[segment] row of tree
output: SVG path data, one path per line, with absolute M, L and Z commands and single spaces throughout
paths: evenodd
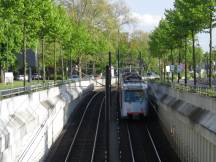
M 68 32 L 67 23 L 68 25 L 70 20 L 66 13 L 64 8 L 58 5 L 56 5 L 50 0 L 33 0 L 35 1 L 27 0 L 0 0 L 0 18 L 1 23 L 0 32 L 1 52 L 0 63 L 1 67 L 1 71 L 7 71 L 11 68 L 14 67 L 18 56 L 22 51 L 23 59 L 23 69 L 24 77 L 25 79 L 27 69 L 26 54 L 27 48 L 37 48 L 42 41 L 42 57 L 43 73 L 45 76 L 45 68 L 44 43 L 45 39 L 49 40 L 53 44 L 54 48 L 54 59 L 56 62 L 55 47 L 58 41 L 60 45 L 62 41 L 68 39 L 65 37 L 65 33 Z M 26 84 L 26 80 L 24 79 L 24 85 Z
M 165 11 L 165 18 L 160 21 L 159 25 L 153 32 L 150 36 L 149 47 L 152 56 L 157 57 L 159 60 L 160 68 L 163 63 L 164 75 L 165 80 L 165 72 L 166 64 L 170 63 L 173 64 L 177 62 L 178 64 L 183 63 L 185 64 L 185 84 L 187 84 L 187 74 L 188 64 L 192 65 L 193 69 L 193 73 L 194 85 L 196 86 L 197 82 L 197 78 L 196 74 L 197 68 L 197 64 L 202 60 L 203 54 L 202 50 L 196 46 L 196 40 L 197 42 L 196 34 L 203 32 L 209 33 L 209 70 L 208 74 L 209 80 L 209 86 L 212 87 L 212 29 L 215 25 L 215 0 L 175 0 L 174 5 L 174 9 L 170 9 Z M 180 72 L 178 75 L 178 81 L 180 78 Z M 173 80 L 173 72 L 172 74 L 172 82 Z
M 18 55 L 22 54 L 23 60 L 24 85 L 26 85 L 25 77 L 29 66 L 26 61 L 27 56 L 26 52 L 28 48 L 37 49 L 39 61 L 39 67 L 35 70 L 42 73 L 43 81 L 52 76 L 55 82 L 58 78 L 57 72 L 61 73 L 61 78 L 63 79 L 68 68 L 71 73 L 73 64 L 78 65 L 80 77 L 82 73 L 82 67 L 86 64 L 91 63 L 94 75 L 96 73 L 96 69 L 103 69 L 108 60 L 108 51 L 114 52 L 117 47 L 117 41 L 124 34 L 120 32 L 122 25 L 130 22 L 129 11 L 125 4 L 121 5 L 121 2 L 109 3 L 108 0 L 81 0 L 77 1 L 69 0 L 68 1 L 62 0 L 0 0 L 0 20 L 1 24 L 0 29 L 0 64 L 1 72 L 12 70 L 14 71 L 18 69 L 17 60 Z

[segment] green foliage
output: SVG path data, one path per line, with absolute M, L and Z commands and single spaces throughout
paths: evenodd
M 17 2 L 12 0 L 7 1 L 1 0 L 0 3 L 0 20 L 1 24 L 0 29 L 0 42 L 1 46 L 0 55 L 0 60 L 1 68 L 8 71 L 9 65 L 14 65 L 15 63 L 16 58 L 14 54 L 20 51 L 21 47 L 20 48 L 22 39 L 21 29 L 17 23 L 16 24 L 17 18 L 17 16 L 14 10 L 14 9 L 16 6 Z
M 165 64 L 172 62 L 173 57 L 176 63 L 180 62 L 179 61 L 183 63 L 190 64 L 186 67 L 193 65 L 193 69 L 195 69 L 197 65 L 202 63 L 204 56 L 202 49 L 196 46 L 196 34 L 206 29 L 210 28 L 212 21 L 214 21 L 213 16 L 215 12 L 215 1 L 209 0 L 204 1 L 202 0 L 175 0 L 174 5 L 174 9 L 166 10 L 165 13 L 165 19 L 161 20 L 159 26 L 154 30 L 150 36 L 149 47 L 150 52 L 152 56 L 162 59 Z M 167 51 L 171 48 L 173 56 L 170 56 Z M 177 47 L 180 53 L 176 51 Z
M 176 8 L 181 14 L 185 22 L 185 24 L 184 24 L 188 30 L 193 31 L 196 33 L 202 30 L 206 25 L 206 18 L 208 14 L 208 7 L 206 6 L 206 2 L 202 0 L 176 0 L 175 2 L 175 6 Z
M 62 58 L 67 62 L 73 60 L 73 62 L 77 62 L 78 58 L 86 63 L 95 62 L 97 67 L 104 67 L 108 60 L 108 51 L 116 52 L 117 44 L 116 46 L 117 39 L 116 34 L 118 30 L 120 30 L 122 24 L 126 24 L 130 21 L 128 8 L 124 5 L 120 5 L 117 3 L 112 4 L 106 0 L 98 0 L 93 5 L 91 0 L 81 0 L 80 3 L 74 4 L 67 4 L 62 0 L 55 1 L 51 0 L 0 0 L 0 61 L 1 69 L 6 70 L 15 65 L 17 54 L 21 53 L 27 49 L 25 48 L 38 48 L 40 65 L 42 65 L 42 58 L 44 58 L 44 64 L 40 67 L 44 67 L 52 71 L 55 65 L 54 60 L 58 64 L 60 63 Z M 122 39 L 124 34 L 120 32 L 120 39 L 119 46 L 123 53 L 127 53 L 129 47 L 126 41 Z M 54 48 L 55 46 L 55 57 L 53 57 Z M 115 62 L 115 55 L 113 54 L 113 59 Z M 124 17 L 124 22 L 122 21 L 121 17 Z M 61 52 L 64 55 L 60 55 Z

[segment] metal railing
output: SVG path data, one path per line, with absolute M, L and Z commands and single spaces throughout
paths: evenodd
M 58 86 L 70 83 L 72 83 L 74 82 L 70 80 L 67 80 L 63 81 L 57 81 L 55 84 L 53 81 L 49 82 L 41 83 L 28 86 L 24 87 L 11 88 L 3 90 L 0 90 L 0 96 L 1 100 L 3 98 L 11 97 L 12 96 L 24 94 L 33 92 L 47 89 Z
M 175 84 L 171 84 L 172 88 L 175 88 L 176 90 L 189 92 L 192 93 L 197 93 L 201 95 L 212 97 L 216 97 L 216 89 L 212 88 L 197 86 L 187 85 L 179 84 L 173 83 Z
M 0 99 L 7 98 L 12 96 L 24 94 L 31 93 L 37 91 L 43 90 L 55 87 L 66 84 L 79 82 L 79 83 L 83 81 L 92 81 L 96 83 L 96 88 L 97 86 L 97 85 L 101 87 L 105 86 L 105 83 L 102 82 L 101 84 L 98 80 L 99 79 L 88 77 L 84 77 L 86 78 L 79 79 L 78 81 L 70 80 L 71 79 L 67 80 L 61 81 L 63 80 L 56 81 L 56 83 L 53 82 L 55 81 L 48 81 L 44 83 L 41 82 L 41 83 L 31 85 L 24 87 L 19 87 L 13 88 L 13 87 L 8 89 L 0 90 Z M 115 77 L 112 79 L 116 79 Z
M 152 81 L 150 82 L 162 84 L 163 85 L 168 86 L 179 91 L 192 93 L 196 93 L 202 95 L 212 97 L 216 97 L 216 88 L 210 88 L 206 86 L 200 85 L 195 86 L 193 85 L 188 85 L 177 83 L 167 82 L 156 80 L 157 81 Z

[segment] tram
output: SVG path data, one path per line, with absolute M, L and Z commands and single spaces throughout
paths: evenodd
M 120 91 L 120 93 L 119 97 L 120 103 L 121 117 L 127 119 L 127 118 L 142 117 L 146 117 L 148 114 L 149 108 L 147 94 L 147 83 L 145 83 L 137 73 L 127 73 L 122 75 Z

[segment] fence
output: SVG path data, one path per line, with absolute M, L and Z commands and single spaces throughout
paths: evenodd
M 47 89 L 57 86 L 65 84 L 71 83 L 73 82 L 68 80 L 66 81 L 59 81 L 55 83 L 53 82 L 49 82 L 37 84 L 24 87 L 11 88 L 9 89 L 4 90 L 0 90 L 0 98 L 3 99 L 1 98 L 6 98 L 11 96 L 18 95 L 22 94 L 29 93 L 36 91 Z
M 68 80 L 62 81 L 56 81 L 56 83 L 53 82 L 53 81 L 42 83 L 37 84 L 29 86 L 23 87 L 12 88 L 4 90 L 0 90 L 0 99 L 1 99 L 17 95 L 19 95 L 33 92 L 47 89 L 58 86 L 66 84 L 78 82 L 81 83 L 83 81 L 91 81 L 95 82 L 96 85 L 95 86 L 101 87 L 105 86 L 105 80 L 103 79 L 96 79 L 87 78 L 77 81 Z M 113 81 L 112 83 L 116 82 L 117 78 L 113 77 Z
M 210 88 L 205 86 L 201 84 L 196 86 L 192 85 L 187 85 L 176 83 L 174 83 L 161 81 L 156 80 L 158 81 L 152 81 L 163 85 L 165 85 L 171 87 L 179 91 L 181 91 L 193 93 L 197 93 L 201 95 L 212 97 L 216 97 L 216 88 Z

